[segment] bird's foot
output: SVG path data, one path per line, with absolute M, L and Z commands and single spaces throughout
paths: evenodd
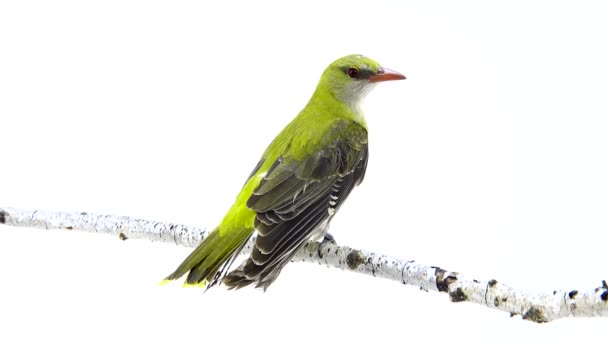
M 337 244 L 336 241 L 333 236 L 329 233 L 325 233 L 325 234 L 321 243 L 330 243 L 335 245 Z

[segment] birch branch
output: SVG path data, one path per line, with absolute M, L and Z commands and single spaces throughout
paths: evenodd
M 572 290 L 533 294 L 519 289 L 512 288 L 495 280 L 480 280 L 434 266 L 423 265 L 412 260 L 399 259 L 377 253 L 369 252 L 328 242 L 309 242 L 292 260 L 310 262 L 381 278 L 389 279 L 404 284 L 416 286 L 425 291 L 431 290 L 446 293 L 451 302 L 462 302 L 466 301 L 510 313 L 511 316 L 521 315 L 523 319 L 539 323 L 548 322 L 563 317 L 590 317 L 595 316 L 608 317 L 608 284 L 604 279 L 600 287 L 584 290 Z M 201 228 L 126 217 L 85 213 L 45 212 L 37 210 L 24 210 L 12 208 L 0 208 L 0 224 L 49 229 L 62 229 L 113 234 L 123 240 L 134 238 L 174 243 L 188 247 L 196 246 L 210 232 Z M 251 242 L 243 249 L 243 253 L 250 253 L 252 244 Z

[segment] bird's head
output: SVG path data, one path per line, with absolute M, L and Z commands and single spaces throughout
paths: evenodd
M 356 111 L 358 111 L 359 103 L 372 88 L 379 82 L 405 79 L 406 77 L 398 72 L 385 68 L 381 67 L 378 62 L 361 55 L 350 55 L 341 58 L 330 64 L 324 72 L 319 83 L 319 87 L 325 91 L 329 91 L 336 99 L 343 102 Z

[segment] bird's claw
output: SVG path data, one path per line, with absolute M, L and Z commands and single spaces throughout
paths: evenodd
M 321 243 L 330 243 L 335 245 L 337 244 L 336 241 L 333 236 L 329 233 L 325 233 L 325 234 Z

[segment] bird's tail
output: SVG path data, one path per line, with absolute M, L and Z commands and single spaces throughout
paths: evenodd
M 188 273 L 185 281 L 185 285 L 206 285 L 209 287 L 215 285 L 222 275 L 227 270 L 234 259 L 246 243 L 254 230 L 244 229 L 234 229 L 222 235 L 218 226 L 200 244 L 178 267 L 174 272 L 165 278 L 165 282 L 178 279 Z

